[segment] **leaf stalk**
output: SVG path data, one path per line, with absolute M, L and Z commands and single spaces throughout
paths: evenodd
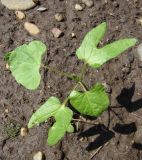
M 45 65 L 43 64 L 40 66 L 46 69 L 48 69 L 49 72 L 53 72 L 59 75 L 59 76 L 63 76 L 73 80 L 76 82 L 80 81 L 79 80 L 79 77 L 76 75 L 68 72 L 64 72 L 57 69 L 49 66 L 50 65 Z

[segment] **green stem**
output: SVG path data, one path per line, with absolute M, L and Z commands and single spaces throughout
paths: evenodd
M 60 76 L 64 76 L 73 80 L 77 82 L 79 81 L 79 77 L 76 75 L 71 73 L 60 71 L 58 69 L 50 67 L 50 66 L 42 64 L 41 67 L 48 69 L 48 71 L 53 72 L 59 75 Z
M 69 97 L 67 97 L 63 102 L 63 104 L 65 107 L 69 99 Z
M 79 83 L 85 92 L 88 90 L 88 89 L 84 83 L 80 81 Z
M 86 71 L 87 67 L 87 63 L 84 63 L 82 67 L 81 72 L 79 78 L 80 81 L 82 81 L 84 77 L 84 75 Z
M 66 105 L 69 100 L 69 96 L 63 101 L 63 105 L 66 106 Z M 79 83 L 79 82 L 73 87 L 72 91 L 76 89 Z

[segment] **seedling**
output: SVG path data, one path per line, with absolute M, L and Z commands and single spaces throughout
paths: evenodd
M 11 52 L 6 55 L 6 58 L 13 76 L 15 77 L 16 81 L 22 85 L 26 88 L 30 90 L 35 90 L 39 86 L 41 78 L 39 71 L 41 67 L 48 69 L 48 71 L 54 72 L 61 76 L 65 76 L 75 81 L 76 83 L 72 90 L 63 103 L 59 101 L 58 97 L 50 97 L 32 116 L 28 124 L 28 128 L 31 128 L 38 124 L 43 122 L 47 120 L 51 117 L 54 117 L 55 121 L 53 125 L 50 129 L 48 135 L 48 141 L 47 139 L 49 145 L 53 145 L 57 143 L 64 136 L 66 132 L 73 132 L 74 130 L 71 122 L 72 122 L 73 113 L 71 109 L 67 106 L 69 101 L 73 107 L 79 112 L 83 115 L 95 116 L 96 117 L 101 115 L 104 111 L 108 109 L 109 103 L 109 98 L 107 94 L 103 85 L 99 83 L 95 84 L 91 89 L 87 89 L 84 83 L 84 77 L 87 67 L 89 66 L 95 69 L 100 67 L 106 62 L 117 56 L 129 48 L 136 44 L 137 40 L 133 38 L 126 39 L 122 39 L 106 45 L 104 47 L 100 48 L 97 47 L 99 43 L 103 37 L 106 31 L 106 23 L 102 23 L 95 28 L 88 32 L 83 41 L 81 45 L 77 50 L 76 54 L 79 59 L 84 61 L 84 65 L 81 69 L 79 76 L 74 74 L 62 72 L 58 70 L 47 65 L 41 64 L 41 59 L 43 55 L 46 51 L 46 45 L 39 41 L 32 41 L 27 45 L 25 44 L 17 48 Z M 80 85 L 83 91 L 78 90 L 77 87 Z

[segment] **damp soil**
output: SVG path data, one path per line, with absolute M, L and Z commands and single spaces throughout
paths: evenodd
M 140 44 L 142 41 L 142 27 L 137 20 L 142 17 L 142 0 L 94 0 L 94 6 L 90 8 L 84 8 L 83 11 L 76 11 L 74 8 L 75 4 L 81 2 L 77 0 L 41 0 L 40 5 L 49 9 L 44 12 L 37 11 L 38 6 L 28 11 L 25 11 L 26 19 L 22 20 L 18 20 L 13 12 L 5 8 L 0 4 L 0 160 L 31 160 L 35 152 L 41 151 L 45 154 L 46 160 L 89 160 L 91 157 L 95 160 L 138 160 L 142 159 L 142 124 L 141 120 L 142 110 L 142 71 L 141 64 L 137 56 L 136 50 L 137 46 L 130 49 L 118 57 L 110 61 L 98 70 L 88 69 L 85 76 L 86 85 L 90 87 L 97 82 L 99 82 L 107 84 L 111 102 L 109 110 L 105 112 L 98 118 L 93 118 L 85 117 L 84 121 L 88 121 L 95 124 L 82 123 L 80 122 L 74 122 L 76 129 L 74 133 L 65 136 L 60 143 L 52 147 L 47 146 L 47 133 L 52 121 L 49 121 L 41 125 L 29 130 L 29 133 L 26 137 L 22 138 L 19 133 L 20 128 L 26 126 L 33 112 L 51 96 L 56 96 L 63 100 L 69 93 L 74 84 L 72 80 L 49 73 L 48 70 L 41 69 L 42 80 L 38 89 L 34 91 L 29 91 L 20 85 L 16 83 L 15 79 L 11 76 L 10 71 L 6 69 L 6 63 L 4 60 L 5 53 L 22 44 L 27 43 L 34 39 L 38 39 L 42 41 L 48 46 L 48 50 L 46 54 L 43 58 L 43 63 L 57 68 L 61 70 L 79 74 L 82 64 L 75 55 L 75 51 L 79 46 L 85 34 L 91 29 L 102 22 L 106 21 L 108 25 L 108 30 L 101 44 L 105 44 L 121 38 L 130 37 L 134 37 L 138 39 Z M 29 35 L 25 30 L 23 26 L 25 21 L 34 23 L 40 28 L 41 32 L 38 36 L 34 37 Z M 62 30 L 64 34 L 59 38 L 54 38 L 51 31 L 55 26 Z M 62 22 L 56 22 L 54 16 L 57 13 L 63 13 L 66 19 Z M 72 38 L 70 33 L 75 33 L 76 37 Z

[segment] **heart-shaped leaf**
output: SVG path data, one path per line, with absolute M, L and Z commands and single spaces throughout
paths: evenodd
M 84 92 L 72 91 L 69 97 L 70 98 L 70 102 L 75 109 L 81 113 L 85 115 L 94 116 L 98 116 L 108 108 L 109 104 L 109 100 L 108 96 L 105 91 L 104 86 L 100 84 L 96 84 L 91 90 Z
M 97 46 L 99 42 L 103 37 L 105 33 L 106 29 L 106 23 L 102 23 L 95 28 L 88 32 L 83 41 L 81 45 L 77 51 L 76 53 L 79 59 L 84 60 L 86 63 L 94 68 L 98 68 L 99 67 L 109 60 L 116 57 L 117 56 L 129 48 L 135 45 L 137 41 L 136 39 L 132 38 L 127 39 L 123 39 L 119 40 L 107 45 L 102 48 L 97 48 Z
M 32 90 L 37 88 L 39 85 L 41 77 L 39 71 L 41 63 L 41 58 L 44 53 L 45 53 L 46 49 L 46 47 L 42 42 L 38 41 L 31 41 L 28 46 L 25 44 L 17 48 L 8 54 L 6 57 L 8 61 L 12 74 L 15 78 L 17 82 L 21 84 L 28 89 Z

